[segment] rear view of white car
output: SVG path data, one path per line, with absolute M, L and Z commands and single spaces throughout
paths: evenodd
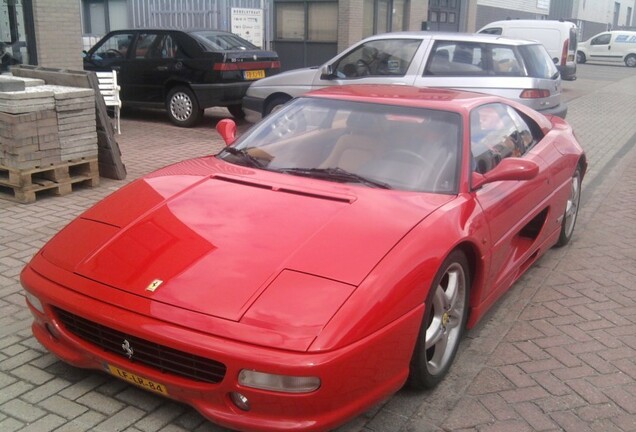
M 575 55 L 577 47 L 577 35 L 578 29 L 574 23 L 566 21 L 554 20 L 519 20 L 508 20 L 492 22 L 480 29 L 477 33 L 499 35 L 510 38 L 532 40 L 536 40 L 544 46 L 556 65 L 563 80 L 576 80 L 576 66 Z
M 253 122 L 257 121 L 293 98 L 312 90 L 335 85 L 366 84 L 392 84 L 425 87 L 451 88 L 491 94 L 514 100 L 545 114 L 565 117 L 568 107 L 561 99 L 561 77 L 554 63 L 540 42 L 508 39 L 500 36 L 453 33 L 415 32 L 399 32 L 378 35 L 362 40 L 321 66 L 294 70 L 258 80 L 251 84 L 243 100 L 243 107 L 247 120 Z
M 577 51 L 577 62 L 582 64 L 588 61 L 596 61 L 622 63 L 629 67 L 636 67 L 636 32 L 632 31 L 610 31 L 598 34 L 586 41 L 579 44 Z

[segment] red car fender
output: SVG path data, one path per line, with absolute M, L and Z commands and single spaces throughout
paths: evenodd
M 309 351 L 328 351 L 346 346 L 372 334 L 412 311 L 423 304 L 439 267 L 449 253 L 457 248 L 463 249 L 471 262 L 471 278 L 478 289 L 471 296 L 480 293 L 488 265 L 487 254 L 483 242 L 489 243 L 489 232 L 480 209 L 468 194 L 463 194 L 443 206 L 411 230 L 382 260 L 356 289 L 351 296 L 330 321 L 312 344 Z

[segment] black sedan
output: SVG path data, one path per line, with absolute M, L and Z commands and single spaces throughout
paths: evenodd
M 92 71 L 117 71 L 121 92 L 120 96 L 124 104 L 152 107 L 165 106 L 172 122 L 178 126 L 187 127 L 193 126 L 201 117 L 205 108 L 225 105 L 233 116 L 240 118 L 244 115 L 241 108 L 241 101 L 250 83 L 258 79 L 276 74 L 280 71 L 280 63 L 276 52 L 262 50 L 235 34 L 219 31 L 191 31 L 148 29 L 132 30 L 121 30 L 110 32 L 88 51 L 84 53 L 84 69 Z

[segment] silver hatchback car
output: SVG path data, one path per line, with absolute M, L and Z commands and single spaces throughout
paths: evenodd
M 294 70 L 256 81 L 251 84 L 243 100 L 243 109 L 249 122 L 255 122 L 291 99 L 308 91 L 332 85 L 359 84 L 391 84 L 449 88 L 493 94 L 517 101 L 540 112 L 565 118 L 568 106 L 561 99 L 562 84 L 558 70 L 543 46 L 536 42 L 511 39 L 490 35 L 426 32 L 397 32 L 382 34 L 367 38 L 352 46 L 321 66 Z

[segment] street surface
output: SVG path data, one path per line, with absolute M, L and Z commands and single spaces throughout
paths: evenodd
M 403 389 L 387 401 L 339 428 L 336 432 L 521 431 L 636 431 L 636 198 L 636 71 L 625 66 L 579 65 L 577 81 L 563 83 L 565 97 L 569 104 L 568 119 L 589 157 L 589 171 L 583 183 L 582 207 L 572 243 L 564 248 L 551 250 L 506 294 L 477 327 L 467 333 L 448 377 L 434 391 L 424 392 Z M 0 432 L 23 431 L 228 432 L 202 418 L 193 408 L 148 393 L 120 380 L 95 371 L 85 371 L 64 364 L 43 349 L 30 334 L 31 319 L 17 278 L 23 266 L 52 235 L 92 204 L 137 177 L 172 162 L 216 152 L 224 145 L 212 126 L 228 113 L 223 109 L 207 110 L 204 124 L 189 130 L 172 127 L 163 111 L 124 112 L 121 135 L 117 136 L 129 174 L 126 182 L 103 179 L 99 188 L 78 190 L 67 196 L 42 198 L 27 206 L 0 199 L 0 416 Z

